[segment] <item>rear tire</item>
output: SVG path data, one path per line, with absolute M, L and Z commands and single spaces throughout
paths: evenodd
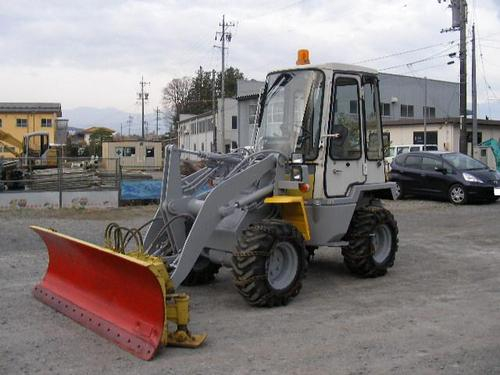
M 393 216 L 389 211 L 382 207 L 374 206 L 368 206 L 356 210 L 351 221 L 349 229 L 345 239 L 349 242 L 349 246 L 342 247 L 342 254 L 344 257 L 344 263 L 351 272 L 357 275 L 365 278 L 382 276 L 386 274 L 388 268 L 392 267 L 394 263 L 396 253 L 398 249 L 398 229 L 397 224 Z
M 450 187 L 448 194 L 449 199 L 451 203 L 458 205 L 462 205 L 467 203 L 467 194 L 462 184 L 455 184 Z
M 212 262 L 206 257 L 200 256 L 197 260 L 193 268 L 189 273 L 182 283 L 182 285 L 187 286 L 203 285 L 212 282 L 215 278 L 215 274 L 217 274 L 221 266 Z
M 266 306 L 270 307 L 275 306 L 285 305 L 300 292 L 302 285 L 302 280 L 305 276 L 307 265 L 304 241 L 300 232 L 292 225 L 280 220 L 273 219 L 263 221 L 257 224 L 253 224 L 243 231 L 238 240 L 237 248 L 232 257 L 234 281 L 237 290 L 251 306 Z

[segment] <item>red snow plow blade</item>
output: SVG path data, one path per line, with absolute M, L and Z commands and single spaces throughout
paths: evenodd
M 167 339 L 166 302 L 166 284 L 157 263 L 147 260 L 142 260 L 60 234 L 54 231 L 38 227 L 31 228 L 41 236 L 47 247 L 49 255 L 49 263 L 45 278 L 34 288 L 33 295 L 44 303 L 118 345 L 118 346 L 142 359 L 151 359 L 162 342 L 166 344 Z

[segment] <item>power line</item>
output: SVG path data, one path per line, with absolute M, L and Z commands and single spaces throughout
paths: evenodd
M 396 65 L 380 69 L 377 70 L 382 71 L 393 69 L 410 65 L 414 65 L 420 63 L 447 56 L 449 56 L 449 55 L 448 51 L 454 47 L 454 45 L 452 45 L 441 51 L 427 57 L 409 62 Z
M 388 58 L 395 57 L 403 55 L 420 51 L 428 49 L 437 47 L 443 45 L 450 44 L 450 45 L 454 44 L 457 40 L 452 40 L 452 41 L 435 44 L 418 48 L 394 53 L 378 57 L 368 59 L 355 62 L 352 64 L 359 64 L 363 63 L 376 61 Z

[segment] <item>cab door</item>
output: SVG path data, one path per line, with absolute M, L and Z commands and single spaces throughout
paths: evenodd
M 383 149 L 383 139 L 382 126 L 380 112 L 378 85 L 378 81 L 376 77 L 371 75 L 365 75 L 362 79 L 362 92 L 363 114 L 363 118 L 365 130 L 364 135 L 366 140 L 365 144 L 365 148 L 367 172 L 367 183 L 376 183 L 385 182 L 384 160 Z
M 360 96 L 360 77 L 356 75 L 342 74 L 335 74 L 332 101 L 327 139 L 328 144 L 325 163 L 324 175 L 325 193 L 326 197 L 345 196 L 350 186 L 354 184 L 363 184 L 366 180 L 366 165 L 364 168 L 364 135 L 362 129 L 361 103 Z

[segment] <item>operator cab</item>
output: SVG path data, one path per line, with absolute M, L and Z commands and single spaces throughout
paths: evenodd
M 379 107 L 379 93 L 377 73 L 373 70 L 352 65 L 338 64 L 312 65 L 301 64 L 309 59 L 302 50 L 299 54 L 298 67 L 270 73 L 267 77 L 263 93 L 259 101 L 258 128 L 254 143 L 256 151 L 267 150 L 275 150 L 287 156 L 293 164 L 307 165 L 308 176 L 301 176 L 304 180 L 308 179 L 313 187 L 312 198 L 326 198 L 346 196 L 353 185 L 385 182 L 383 159 L 382 125 Z M 297 179 L 291 175 L 292 181 Z

